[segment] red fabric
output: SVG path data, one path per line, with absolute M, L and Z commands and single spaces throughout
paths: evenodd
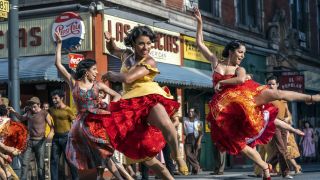
M 274 120 L 276 117 L 278 110 L 271 103 L 263 106 L 256 106 L 254 100 L 255 96 L 261 93 L 262 90 L 266 88 L 251 80 L 249 80 L 244 83 L 239 85 L 235 85 L 223 86 L 221 92 L 215 94 L 209 104 L 210 110 L 207 119 L 211 124 L 211 136 L 214 143 L 219 149 L 221 151 L 226 151 L 231 154 L 239 154 L 246 145 L 246 139 L 254 137 L 258 135 L 260 131 L 262 131 L 265 124 L 263 117 L 263 111 L 267 110 L 271 114 L 267 125 L 260 137 L 250 144 L 252 146 L 259 144 L 265 144 L 271 139 L 275 131 Z M 214 82 L 216 83 L 224 79 L 228 79 L 234 77 L 233 75 L 222 75 L 218 73 L 214 73 Z
M 1 133 L 1 137 L 5 140 L 4 141 L 3 143 L 7 146 L 13 147 L 20 150 L 21 151 L 25 150 L 27 143 L 28 132 L 25 126 L 21 123 L 10 120 L 11 121 L 8 121 Z
M 101 120 L 108 135 L 110 142 L 114 148 L 123 153 L 128 157 L 134 159 L 142 159 L 148 157 L 154 157 L 162 150 L 166 143 L 161 131 L 157 128 L 148 124 L 147 119 L 148 116 L 152 107 L 159 103 L 163 105 L 170 117 L 179 109 L 179 103 L 171 99 L 168 99 L 160 95 L 155 94 L 129 99 L 123 99 L 117 102 L 111 102 L 110 107 L 111 115 L 99 115 L 90 113 L 86 118 L 93 120 Z

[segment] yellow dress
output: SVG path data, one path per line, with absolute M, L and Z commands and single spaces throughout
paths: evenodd
M 300 154 L 299 149 L 295 140 L 294 135 L 293 133 L 289 133 L 289 135 L 287 145 L 287 155 L 288 157 L 286 158 L 290 159 L 294 159 L 300 157 Z
M 154 157 L 162 150 L 166 143 L 161 131 L 156 127 L 149 124 L 147 119 L 151 110 L 155 105 L 160 104 L 163 106 L 169 116 L 173 116 L 176 111 L 177 113 L 180 104 L 173 100 L 173 98 L 169 92 L 167 92 L 162 88 L 157 83 L 153 81 L 156 75 L 160 73 L 158 69 L 151 66 L 144 61 L 147 59 L 142 59 L 134 66 L 128 69 L 123 62 L 121 73 L 128 73 L 137 66 L 145 67 L 150 73 L 140 78 L 129 84 L 123 83 L 124 94 L 121 100 L 117 102 L 111 102 L 109 107 L 111 113 L 109 116 L 99 115 L 93 115 L 89 114 L 87 118 L 91 118 L 103 121 L 103 125 L 107 132 L 110 142 L 114 148 L 128 157 L 127 164 L 133 163 L 137 161 L 145 160 L 147 158 Z

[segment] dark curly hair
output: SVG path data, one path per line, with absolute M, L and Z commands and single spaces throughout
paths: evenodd
M 92 59 L 86 59 L 81 61 L 80 61 L 76 68 L 76 73 L 75 71 L 74 78 L 77 80 L 79 80 L 83 78 L 87 70 L 89 70 L 92 66 L 96 65 L 96 61 Z
M 245 46 L 244 42 L 239 40 L 234 40 L 230 42 L 229 42 L 225 47 L 222 53 L 222 55 L 225 59 L 226 58 L 229 56 L 229 50 L 234 51 L 240 47 L 241 45 L 244 46 Z
M 0 104 L 0 116 L 5 116 L 9 113 L 8 112 L 6 105 L 2 104 L 1 106 Z
M 124 40 L 125 45 L 128 47 L 133 47 L 133 45 L 138 37 L 143 35 L 144 36 L 148 36 L 150 38 L 151 42 L 155 42 L 156 36 L 156 34 L 152 31 L 150 27 L 146 26 L 135 26 L 127 35 L 127 36 Z
M 272 75 L 266 79 L 267 82 L 271 80 L 275 80 L 277 84 L 278 82 L 279 84 L 278 77 L 277 76 L 273 75 Z
M 57 89 L 55 90 L 50 93 L 51 97 L 54 96 L 58 95 L 60 98 L 64 98 L 65 96 L 65 95 L 64 91 L 60 89 Z

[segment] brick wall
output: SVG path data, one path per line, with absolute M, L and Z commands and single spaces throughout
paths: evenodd
M 234 1 L 226 0 L 222 0 L 221 3 L 221 10 L 222 20 L 222 24 L 229 27 L 233 27 L 234 26 L 236 21 L 235 12 Z
M 184 0 L 165 0 L 165 6 L 168 8 L 180 11 L 183 11 L 184 7 L 183 8 L 184 4 Z

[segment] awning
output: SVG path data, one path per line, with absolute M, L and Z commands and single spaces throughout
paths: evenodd
M 57 70 L 54 64 L 55 56 L 34 56 L 30 57 L 20 57 L 18 61 L 19 61 L 19 77 L 20 81 L 59 81 L 59 82 L 63 81 L 63 79 L 59 77 Z M 0 59 L 0 83 L 8 82 L 8 60 L 6 59 Z
M 171 64 L 164 63 L 158 62 L 157 65 L 160 72 L 160 73 L 155 79 L 157 82 L 167 84 L 172 84 L 172 85 L 188 87 L 193 88 L 211 88 L 213 87 L 212 82 L 211 71 L 195 69 L 195 68 L 184 67 Z M 119 72 L 121 64 L 120 60 L 112 56 L 108 55 L 108 70 L 113 71 L 115 71 Z

